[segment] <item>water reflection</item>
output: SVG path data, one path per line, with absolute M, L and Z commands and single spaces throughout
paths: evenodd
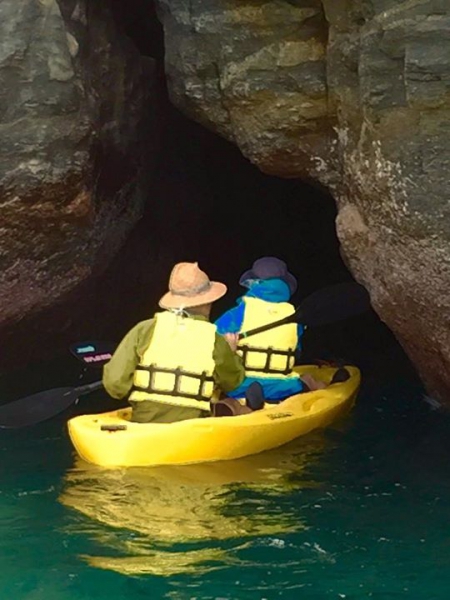
M 325 447 L 325 435 L 319 432 L 280 449 L 239 460 L 212 464 L 147 468 L 105 469 L 91 465 L 77 459 L 74 467 L 66 475 L 60 502 L 88 518 L 77 518 L 70 526 L 70 533 L 77 535 L 83 533 L 102 547 L 102 556 L 82 556 L 93 566 L 130 575 L 154 574 L 169 575 L 194 571 L 198 573 L 222 567 L 238 561 L 237 554 L 251 538 L 272 537 L 300 530 L 305 527 L 296 504 L 282 499 L 295 490 L 316 485 L 307 479 L 307 466 L 321 454 Z M 233 539 L 232 547 L 225 542 Z

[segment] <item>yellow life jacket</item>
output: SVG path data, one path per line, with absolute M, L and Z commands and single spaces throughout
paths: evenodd
M 185 317 L 166 311 L 155 315 L 155 326 L 149 346 L 145 350 L 135 371 L 133 388 L 129 400 L 134 401 L 149 400 L 167 404 L 210 411 L 209 400 L 212 396 L 214 388 L 213 374 L 215 366 L 213 355 L 217 327 L 209 322 Z
M 289 323 L 267 331 L 244 338 L 238 344 L 238 352 L 242 357 L 247 376 L 264 377 L 282 377 L 297 376 L 291 372 L 295 362 L 295 352 L 298 342 L 297 323 Z M 274 303 L 251 297 L 244 297 L 245 307 L 243 323 L 240 330 L 244 332 L 280 320 L 294 313 L 295 309 L 293 305 L 286 302 Z

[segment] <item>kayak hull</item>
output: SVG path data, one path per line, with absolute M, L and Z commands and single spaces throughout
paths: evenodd
M 276 405 L 270 404 L 263 409 L 249 414 L 233 417 L 193 419 L 169 424 L 150 423 L 144 424 L 130 422 L 131 408 L 101 414 L 77 416 L 68 422 L 69 435 L 74 446 L 81 458 L 90 463 L 106 467 L 122 467 L 185 464 L 229 460 L 251 455 L 283 445 L 313 430 L 327 426 L 347 412 L 353 406 L 360 384 L 360 371 L 355 367 L 349 366 L 350 379 L 321 390 L 295 395 Z M 336 369 L 328 367 L 302 366 L 295 369 L 300 373 L 310 373 L 315 377 L 328 383 Z M 104 430 L 105 425 L 113 430 Z

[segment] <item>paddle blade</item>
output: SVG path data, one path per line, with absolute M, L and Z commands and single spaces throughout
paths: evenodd
M 297 320 L 302 323 L 310 327 L 323 325 L 346 319 L 360 314 L 367 311 L 371 308 L 370 297 L 366 289 L 361 285 L 355 282 L 346 282 L 327 287 L 316 291 L 305 299 L 300 305 L 297 314 Z
M 118 345 L 114 342 L 96 341 L 87 341 L 85 342 L 79 342 L 70 346 L 70 352 L 79 360 L 87 366 L 98 367 L 102 367 L 109 361 Z
M 18 428 L 33 425 L 51 418 L 62 412 L 75 402 L 80 394 L 78 388 L 66 387 L 40 392 L 32 395 L 9 403 L 5 405 L 0 406 L 0 428 Z

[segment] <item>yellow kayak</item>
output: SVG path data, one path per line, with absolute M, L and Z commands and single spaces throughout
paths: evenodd
M 278 404 L 266 404 L 264 409 L 245 415 L 231 417 L 194 419 L 168 424 L 151 423 L 143 424 L 130 422 L 131 408 L 100 414 L 75 417 L 68 422 L 69 435 L 78 454 L 87 462 L 106 467 L 132 467 L 197 463 L 235 459 L 278 447 L 315 429 L 326 427 L 352 407 L 360 385 L 360 372 L 356 367 L 346 366 L 351 376 L 346 382 L 334 384 L 324 389 L 292 396 Z M 315 378 L 329 383 L 336 369 L 330 367 L 302 366 L 294 368 L 300 374 L 311 373 Z

